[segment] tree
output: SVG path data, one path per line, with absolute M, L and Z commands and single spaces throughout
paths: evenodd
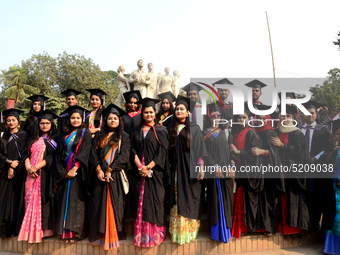
M 313 96 L 312 100 L 314 100 L 322 104 L 327 104 L 329 117 L 332 117 L 337 113 L 340 105 L 340 69 L 336 68 L 332 69 L 328 72 L 328 79 L 320 86 L 321 85 L 316 85 L 316 87 L 311 87 L 310 90 L 313 94 Z
M 2 70 L 1 79 L 5 86 L 5 89 L 4 94 L 9 98 L 14 98 L 16 103 L 22 99 L 24 99 L 27 93 L 33 93 L 36 91 L 35 88 L 27 84 L 28 75 L 27 74 L 27 70 L 24 68 L 17 65 L 16 65 L 9 67 L 9 70 Z
M 340 51 L 340 33 L 339 31 L 337 41 L 334 41 L 333 44 L 338 46 Z

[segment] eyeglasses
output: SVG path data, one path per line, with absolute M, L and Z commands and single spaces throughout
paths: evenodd
M 219 113 L 217 114 L 211 114 L 211 117 L 216 118 L 214 117 L 218 118 L 222 115 Z

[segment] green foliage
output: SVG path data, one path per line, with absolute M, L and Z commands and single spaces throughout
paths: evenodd
M 332 69 L 328 72 L 328 77 L 327 81 L 324 82 L 323 85 L 316 85 L 316 87 L 311 87 L 310 90 L 313 94 L 313 96 L 312 100 L 314 100 L 318 102 L 323 104 L 327 104 L 329 117 L 332 117 L 337 113 L 340 105 L 340 69 L 336 68 Z
M 333 44 L 338 46 L 338 47 L 340 51 L 340 33 L 339 31 L 337 40 L 333 42 Z

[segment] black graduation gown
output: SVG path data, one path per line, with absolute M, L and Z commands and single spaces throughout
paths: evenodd
M 309 207 L 312 208 L 314 227 L 317 228 L 322 214 L 323 214 L 322 226 L 322 230 L 332 229 L 333 223 L 334 223 L 335 211 L 330 208 L 334 208 L 335 203 L 334 194 L 334 189 L 327 188 L 333 185 L 332 178 L 333 172 L 325 173 L 324 174 L 329 174 L 328 178 L 317 178 L 314 180 L 315 184 L 315 188 L 310 197 L 311 199 L 309 202 Z M 333 162 L 329 161 L 327 157 L 333 150 L 334 146 L 332 135 L 326 126 L 317 124 L 314 129 L 312 139 L 310 157 L 314 157 L 324 150 L 324 152 L 317 161 L 316 164 L 333 164 Z
M 135 166 L 134 165 L 134 155 L 130 154 L 130 158 L 126 173 L 127 177 L 128 178 L 130 187 L 129 192 L 126 196 L 125 203 L 125 216 L 128 218 L 134 218 L 135 216 L 134 210 L 135 204 L 135 199 L 134 195 L 136 195 L 137 190 L 135 190 L 136 188 L 136 179 L 138 178 L 137 174 L 133 170 Z M 122 116 L 122 118 L 124 125 L 124 131 L 130 136 L 130 140 L 131 138 L 132 131 L 134 127 L 140 124 L 141 120 L 141 114 L 139 114 L 133 117 L 130 117 L 126 112 L 126 114 Z
M 217 137 L 215 139 L 214 135 L 211 135 L 204 140 L 205 146 L 207 151 L 208 157 L 205 163 L 206 166 L 213 166 L 217 164 L 222 167 L 228 167 L 230 164 L 230 142 L 231 135 L 228 140 L 224 130 L 221 130 Z M 206 171 L 206 175 L 208 179 L 208 201 L 209 225 L 213 226 L 217 224 L 220 217 L 219 200 L 219 196 L 216 178 L 214 172 L 210 175 Z M 223 199 L 223 203 L 226 226 L 231 229 L 232 228 L 233 210 L 233 178 L 226 178 L 220 179 L 220 183 L 221 191 Z M 203 133 L 204 138 L 209 133 L 206 129 Z M 227 174 L 223 172 L 224 176 Z
M 7 158 L 11 160 L 21 160 L 18 151 L 19 150 L 21 157 L 26 144 L 28 139 L 27 132 L 20 130 L 15 134 L 20 138 L 16 139 L 12 139 L 8 144 L 7 151 L 7 155 L 4 155 L 2 151 L 0 151 L 0 217 L 0 237 L 9 237 L 17 234 L 16 228 L 16 224 L 18 216 L 20 186 L 18 182 L 18 178 L 19 166 L 14 170 L 15 177 L 9 180 L 8 177 L 8 170 L 10 166 L 5 162 Z M 15 140 L 17 144 L 16 147 Z
M 54 230 L 55 225 L 54 225 L 56 217 L 56 203 L 53 192 L 53 173 L 52 175 L 53 170 L 59 163 L 59 158 L 58 147 L 55 151 L 53 148 L 45 139 L 44 141 L 46 148 L 42 159 L 46 161 L 46 166 L 37 172 L 39 172 L 41 176 L 41 209 L 42 229 Z M 19 212 L 18 214 L 17 229 L 18 233 L 20 231 L 21 223 L 23 219 L 25 212 L 25 205 L 24 201 L 25 193 L 25 186 L 27 174 L 26 168 L 24 162 L 26 158 L 29 158 L 27 148 L 23 156 L 22 163 L 20 166 L 20 171 L 19 175 L 22 188 L 21 188 Z M 58 146 L 62 145 L 60 136 L 54 134 L 52 138 L 57 144 Z M 29 141 L 27 144 L 31 143 Z
M 93 242 L 102 238 L 105 236 L 106 228 L 106 213 L 107 189 L 109 184 L 110 194 L 116 222 L 117 231 L 122 231 L 124 226 L 123 222 L 125 201 L 124 200 L 125 194 L 123 188 L 122 180 L 120 176 L 120 171 L 127 168 L 130 152 L 130 140 L 129 135 L 125 132 L 123 132 L 121 142 L 120 152 L 117 151 L 115 155 L 114 160 L 110 166 L 113 171 L 111 175 L 113 179 L 110 183 L 99 181 L 95 169 L 99 164 L 105 173 L 106 169 L 104 166 L 103 158 L 104 149 L 98 149 L 93 156 L 96 163 L 92 165 L 92 168 L 89 173 L 89 182 L 88 189 L 90 196 L 88 208 L 88 216 L 90 228 L 89 242 Z M 92 141 L 92 145 L 94 149 L 97 142 L 98 134 Z
M 168 127 L 171 123 L 172 125 L 173 120 L 173 116 L 169 116 L 171 117 L 167 117 L 166 120 L 161 124 L 165 127 Z M 156 116 L 156 123 L 158 124 L 161 119 L 158 113 Z
M 152 160 L 157 164 L 153 169 L 153 174 L 152 178 L 145 178 L 143 205 L 143 221 L 147 221 L 155 224 L 158 226 L 165 226 L 166 222 L 166 217 L 165 208 L 166 204 L 165 195 L 165 184 L 167 179 L 168 169 L 168 157 L 169 137 L 166 128 L 162 126 L 154 126 L 159 140 L 158 143 L 154 131 L 151 127 L 144 139 L 143 136 L 142 126 L 138 125 L 133 129 L 131 137 L 131 153 L 134 159 L 136 154 L 141 161 L 144 152 L 144 161 L 147 166 Z M 138 172 L 138 169 L 133 162 L 134 179 L 135 183 L 134 198 L 135 196 L 134 216 L 136 219 L 137 213 L 138 201 L 141 184 L 141 178 Z
M 67 123 L 69 118 L 68 114 L 65 111 L 61 113 L 58 118 L 58 122 L 57 129 L 56 133 L 60 136 L 63 136 L 64 132 L 64 129 Z
M 78 154 L 75 158 L 75 162 L 80 162 L 80 167 L 77 171 L 77 175 L 73 179 L 70 189 L 70 193 L 67 216 L 65 229 L 67 229 L 76 232 L 77 237 L 82 239 L 86 237 L 87 234 L 85 221 L 86 219 L 86 203 L 88 198 L 87 193 L 87 187 L 85 179 L 88 171 L 91 148 L 91 141 L 92 137 L 90 132 L 87 128 L 83 135 L 81 145 L 80 145 Z M 67 171 L 64 162 L 63 166 L 58 168 L 54 178 L 55 183 L 57 186 L 57 197 L 58 195 L 57 210 L 58 214 L 56 222 L 56 235 L 62 235 L 63 231 L 63 221 L 65 213 L 68 182 L 69 178 L 65 178 Z M 62 147 L 65 147 L 65 137 L 62 138 Z M 78 132 L 82 132 L 80 129 Z
M 279 224 L 282 220 L 281 196 L 285 192 L 284 177 L 283 173 L 269 173 L 269 172 L 264 175 L 264 191 L 260 193 L 260 208 L 262 227 L 265 231 L 272 233 L 276 233 Z M 279 147 L 273 145 L 270 141 L 270 137 L 278 137 L 277 133 L 273 129 L 269 129 L 257 134 L 260 136 L 262 143 L 262 149 L 267 150 L 269 155 L 265 156 L 262 156 L 262 164 L 265 166 L 273 166 L 273 167 L 282 165 L 282 157 L 281 152 Z
M 307 230 L 313 229 L 313 224 L 311 216 L 311 209 L 313 208 L 308 207 L 312 190 L 314 190 L 314 180 L 307 178 L 307 174 L 303 175 L 301 172 L 297 175 L 293 173 L 289 177 L 291 178 L 286 178 L 286 187 L 287 209 L 287 225 Z M 311 162 L 306 140 L 304 134 L 300 130 L 296 130 L 289 133 L 288 138 L 288 143 L 284 145 L 282 150 L 284 155 L 284 162 L 288 167 L 292 164 L 310 164 Z M 276 132 L 278 132 L 277 128 Z
M 35 134 L 35 130 L 39 128 L 38 125 L 38 119 L 33 119 L 29 124 L 28 119 L 26 119 L 23 126 L 23 131 L 26 131 L 28 135 L 29 138 L 33 137 Z
M 245 223 L 248 228 L 248 232 L 256 232 L 262 228 L 261 215 L 260 197 L 260 193 L 264 191 L 264 179 L 261 173 L 243 173 L 242 178 L 243 189 L 244 197 L 244 203 Z M 253 155 L 251 151 L 252 147 L 262 148 L 262 143 L 260 138 L 253 129 L 249 129 L 246 135 L 245 139 L 244 148 L 241 152 L 239 156 L 241 162 L 241 166 L 249 167 L 254 166 L 259 166 L 261 158 Z M 237 158 L 235 161 L 239 168 L 240 167 Z M 238 172 L 236 172 L 236 178 L 239 178 Z M 237 179 L 238 183 L 240 184 L 240 179 Z
M 187 218 L 200 220 L 201 214 L 201 207 L 203 200 L 202 194 L 203 196 L 201 182 L 197 180 L 197 176 L 198 172 L 195 172 L 197 161 L 201 157 L 206 161 L 207 155 L 201 130 L 198 124 L 190 123 L 190 151 L 186 150 L 187 141 L 185 128 L 182 129 L 177 138 L 175 147 L 170 150 L 170 163 L 171 167 L 169 183 L 171 187 L 169 197 L 169 207 L 172 208 L 175 204 L 175 172 L 177 167 L 177 198 L 178 214 Z M 172 125 L 169 125 L 167 129 L 171 130 Z

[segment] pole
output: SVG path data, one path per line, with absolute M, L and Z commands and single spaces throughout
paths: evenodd
M 277 88 L 276 83 L 275 69 L 274 60 L 273 51 L 271 37 L 269 25 L 269 22 L 267 12 L 266 13 L 267 23 L 269 35 L 270 43 L 271 50 L 272 62 L 273 69 L 274 81 L 274 85 L 276 89 L 276 86 Z

